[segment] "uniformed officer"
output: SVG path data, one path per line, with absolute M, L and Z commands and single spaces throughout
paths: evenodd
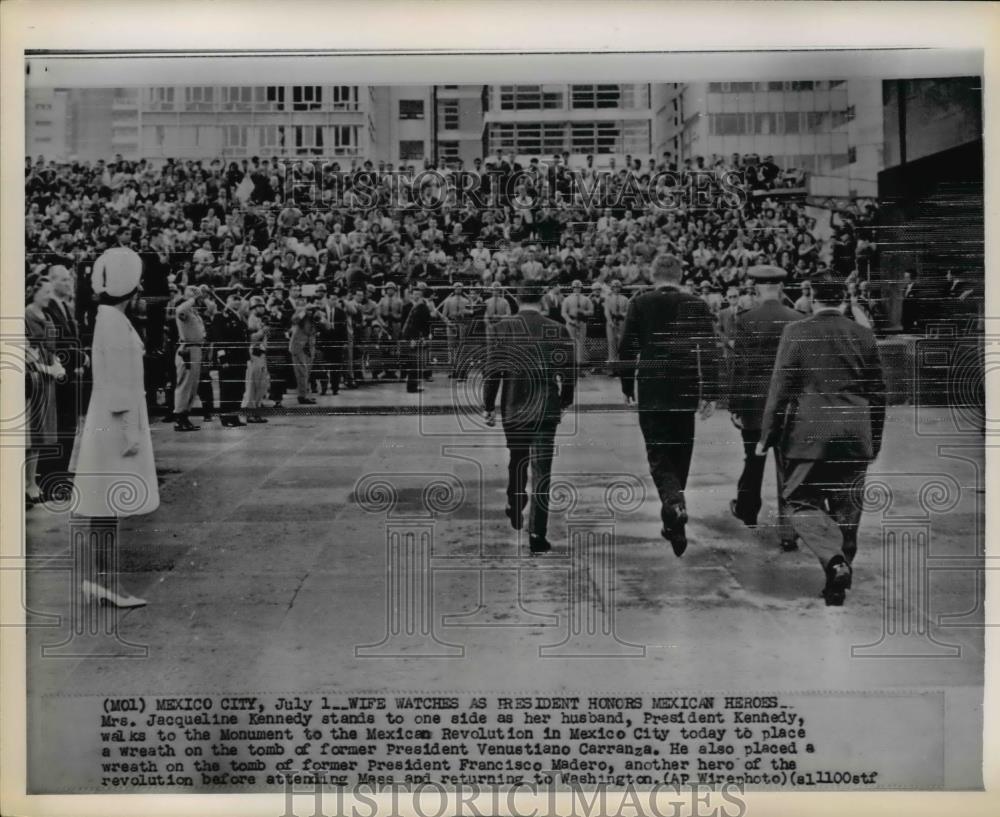
M 224 309 L 220 310 L 213 319 L 212 331 L 219 377 L 219 389 L 220 393 L 219 410 L 221 424 L 225 427 L 237 427 L 245 425 L 237 416 L 244 391 L 248 359 L 247 336 L 247 325 L 241 315 L 242 299 L 240 290 L 234 290 L 228 293 Z
M 503 294 L 502 287 L 499 282 L 494 282 L 491 287 L 491 294 L 486 303 L 485 316 L 485 323 L 487 343 L 491 344 L 495 334 L 495 328 L 501 319 L 510 315 L 511 311 L 510 305 Z
M 394 356 L 390 367 L 399 370 L 401 375 L 400 342 L 400 334 L 402 326 L 404 300 L 398 295 L 395 283 L 390 282 L 385 285 L 383 296 L 378 303 L 378 316 L 391 336 L 394 350 Z
M 619 353 L 622 390 L 628 405 L 634 404 L 638 368 L 638 411 L 652 477 L 661 499 L 662 536 L 670 542 L 676 555 L 681 556 L 687 547 L 685 527 L 688 518 L 684 493 L 688 477 L 695 433 L 694 418 L 696 410 L 704 420 L 713 414 L 719 390 L 718 355 L 713 318 L 708 306 L 699 298 L 680 289 L 683 272 L 680 260 L 674 255 L 659 255 L 652 263 L 653 291 L 636 295 L 629 304 Z
M 608 363 L 614 363 L 619 360 L 618 351 L 622 338 L 626 314 L 628 306 L 628 298 L 622 294 L 622 286 L 620 281 L 613 279 L 610 283 L 611 293 L 604 301 L 604 311 L 608 350 Z
M 583 369 L 587 362 L 586 347 L 586 335 L 588 318 L 593 314 L 593 303 L 589 297 L 583 293 L 583 286 L 581 281 L 577 279 L 572 282 L 573 292 L 563 300 L 561 308 L 564 319 L 576 346 L 576 359 L 579 375 L 584 376 Z
M 201 426 L 195 426 L 190 422 L 189 414 L 201 377 L 202 351 L 206 336 L 204 323 L 198 311 L 204 300 L 204 294 L 199 287 L 187 286 L 184 293 L 184 300 L 176 307 L 175 316 L 178 339 L 175 356 L 176 376 L 176 384 L 174 394 L 174 408 L 175 430 L 184 432 L 199 430 Z
M 827 578 L 822 593 L 828 605 L 841 605 L 852 582 L 852 563 L 857 551 L 857 534 L 863 507 L 864 482 L 869 463 L 877 457 L 881 448 L 885 417 L 886 396 L 883 371 L 873 331 L 842 315 L 839 309 L 844 290 L 844 280 L 828 269 L 812 277 L 813 315 L 786 325 L 780 341 L 765 407 L 757 453 L 762 455 L 771 446 L 780 451 L 784 483 L 783 494 L 788 503 L 792 526 L 805 545 L 817 556 Z
M 449 365 L 452 369 L 448 379 L 464 379 L 461 369 L 461 347 L 466 334 L 467 322 L 472 314 L 472 301 L 465 295 L 463 286 L 459 281 L 453 284 L 453 292 L 441 304 L 440 313 L 446 322 Z
M 561 323 L 565 323 L 565 319 L 562 312 L 562 306 L 564 299 L 558 283 L 553 283 L 545 293 L 542 298 L 542 309 L 544 314 L 551 319 Z
M 759 306 L 736 315 L 731 330 L 731 364 L 729 373 L 728 403 L 733 423 L 741 432 L 744 449 L 744 466 L 738 482 L 736 498 L 729 502 L 731 514 L 748 526 L 755 526 L 762 503 L 761 492 L 766 459 L 756 453 L 771 374 L 783 328 L 789 323 L 801 319 L 801 314 L 783 304 L 783 282 L 788 275 L 784 270 L 775 266 L 756 266 L 747 272 L 755 286 Z M 783 481 L 779 455 L 776 450 L 776 467 L 778 491 L 778 530 L 782 550 L 796 549 L 795 536 L 788 523 L 785 500 L 782 496 Z M 738 292 L 731 290 L 732 302 L 738 300 Z

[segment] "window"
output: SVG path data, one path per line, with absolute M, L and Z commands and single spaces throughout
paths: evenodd
M 848 164 L 853 164 L 857 162 L 857 148 L 854 146 L 850 146 L 848 149 Z
M 153 135 L 154 139 L 154 145 L 158 147 L 163 147 L 165 143 L 165 126 L 155 126 Z
M 40 103 L 36 103 L 34 107 L 37 110 L 52 110 L 52 105 L 50 104 Z
M 793 81 L 790 83 L 792 91 L 810 91 L 814 90 L 814 83 L 811 81 Z
M 251 86 L 226 86 L 222 88 L 222 96 L 221 109 L 224 111 L 250 111 L 254 95 L 254 88 Z
M 258 139 L 259 145 L 264 155 L 280 155 L 285 152 L 286 140 L 286 130 L 285 126 L 263 126 L 258 129 Z
M 257 86 L 253 88 L 253 103 L 255 110 L 262 111 L 285 111 L 285 86 Z
M 223 148 L 222 152 L 224 156 L 237 156 L 246 154 L 248 127 L 239 125 L 227 125 L 223 127 Z
M 524 110 L 561 109 L 564 105 L 564 96 L 562 86 L 556 85 L 507 85 L 500 87 L 500 103 L 501 110 Z
M 324 142 L 323 135 L 323 129 L 321 126 L 309 125 L 294 126 L 295 153 L 298 155 L 322 155 Z
M 820 111 L 811 111 L 806 113 L 806 124 L 807 132 L 812 133 L 829 130 L 828 117 L 828 113 Z
M 592 122 L 590 123 L 572 123 L 571 128 L 571 151 L 579 153 L 607 154 L 626 152 L 621 149 L 621 130 L 617 122 Z
M 36 127 L 46 127 L 52 125 L 52 120 L 48 120 L 36 119 L 34 123 Z
M 754 115 L 754 133 L 764 135 L 768 135 L 777 133 L 778 119 L 776 113 L 758 113 Z
M 399 100 L 399 118 L 402 120 L 417 120 L 424 119 L 424 100 Z
M 358 106 L 358 86 L 340 85 L 332 86 L 332 106 L 334 110 L 357 110 Z
M 785 112 L 777 114 L 779 118 L 779 132 L 787 134 L 799 134 L 801 129 L 800 124 L 800 112 Z
M 785 90 L 786 83 L 778 81 L 780 82 L 771 82 L 767 83 L 767 90 L 772 91 L 781 91 Z
M 293 86 L 292 93 L 292 109 L 296 111 L 319 110 L 322 105 L 322 86 Z
M 457 164 L 460 157 L 459 148 L 459 143 L 456 141 L 443 141 L 438 143 L 439 155 L 443 163 L 450 165 Z
M 214 109 L 214 88 L 209 86 L 185 87 L 185 109 L 189 111 L 210 111 Z
M 332 152 L 336 155 L 349 155 L 357 152 L 358 144 L 358 126 L 344 125 L 342 126 L 333 126 L 329 128 L 330 141 Z
M 710 114 L 710 133 L 714 135 L 739 135 L 749 133 L 752 122 L 751 118 L 753 114 L 740 114 L 727 113 L 723 114 Z
M 575 109 L 599 109 L 620 107 L 621 93 L 619 85 L 573 85 L 572 91 L 571 107 Z
M 175 89 L 172 87 L 155 87 L 150 89 L 150 109 L 153 110 L 167 111 L 174 110 L 174 93 Z
M 445 100 L 442 104 L 442 117 L 443 129 L 448 130 L 459 130 L 459 106 L 457 100 Z
M 424 144 L 423 140 L 401 140 L 399 143 L 399 161 L 405 161 L 420 160 L 424 158 Z

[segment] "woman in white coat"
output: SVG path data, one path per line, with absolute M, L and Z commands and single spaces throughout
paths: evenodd
M 159 506 L 159 494 L 144 389 L 142 341 L 126 315 L 126 309 L 136 299 L 143 265 L 137 253 L 123 246 L 107 250 L 95 263 L 92 275 L 93 291 L 99 299 L 91 354 L 93 378 L 92 393 L 81 436 L 74 480 L 78 515 L 91 518 L 91 558 L 86 561 L 88 574 L 83 578 L 83 598 L 122 607 L 144 606 L 146 602 L 119 589 L 116 554 L 119 518 L 150 513 Z

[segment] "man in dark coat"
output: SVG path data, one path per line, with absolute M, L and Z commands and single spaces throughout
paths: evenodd
M 42 458 L 38 464 L 39 477 L 52 477 L 42 480 L 43 492 L 50 494 L 67 487 L 70 477 L 69 466 L 80 416 L 87 410 L 83 400 L 83 381 L 90 361 L 82 345 L 72 302 L 74 297 L 75 281 L 73 274 L 65 266 L 55 265 L 50 268 L 48 275 L 51 281 L 54 295 L 45 310 L 55 329 L 54 351 L 65 372 L 65 376 L 57 381 L 55 387 L 56 429 L 56 455 Z
M 680 260 L 672 255 L 659 255 L 652 263 L 653 291 L 638 295 L 630 302 L 619 352 L 622 389 L 628 405 L 635 403 L 636 373 L 638 368 L 638 398 L 639 422 L 645 442 L 652 477 L 661 499 L 662 536 L 670 542 L 676 555 L 680 556 L 687 547 L 685 528 L 687 514 L 684 494 L 693 450 L 695 412 L 705 420 L 713 414 L 719 390 L 719 354 L 711 311 L 700 298 L 683 292 L 680 288 L 683 273 Z
M 243 291 L 239 288 L 229 291 L 224 308 L 214 315 L 211 331 L 218 370 L 220 398 L 219 411 L 221 424 L 225 427 L 237 427 L 247 425 L 240 419 L 238 414 L 246 382 L 246 370 L 249 357 L 249 344 L 247 326 L 240 313 Z
M 426 300 L 428 291 L 422 284 L 414 288 L 409 309 L 404 305 L 405 317 L 401 331 L 406 359 L 406 380 L 408 393 L 418 393 L 422 391 L 418 383 L 421 377 L 422 347 L 430 337 L 432 316 L 431 310 Z
M 873 331 L 843 316 L 838 308 L 844 289 L 843 279 L 828 270 L 813 277 L 813 316 L 787 325 L 782 334 L 764 412 L 758 454 L 773 446 L 779 450 L 783 470 L 784 490 L 795 532 L 818 558 L 827 578 L 822 593 L 828 605 L 841 605 L 851 584 L 853 560 L 857 550 L 857 534 L 862 512 L 864 483 L 868 464 L 878 456 L 882 442 L 886 401 L 883 371 Z
M 551 550 L 547 535 L 550 479 L 556 429 L 564 411 L 572 404 L 575 382 L 574 343 L 566 327 L 544 316 L 540 310 L 544 285 L 526 283 L 518 293 L 518 313 L 498 321 L 495 330 L 496 341 L 489 349 L 484 380 L 483 401 L 488 425 L 494 424 L 496 400 L 502 382 L 501 413 L 509 456 L 506 514 L 515 530 L 520 530 L 528 500 L 527 487 L 530 466 L 532 487 L 529 520 L 529 546 L 533 555 Z
M 782 283 L 788 275 L 782 268 L 771 266 L 759 266 L 750 269 L 748 275 L 755 283 L 759 305 L 737 315 L 733 326 L 729 394 L 729 408 L 734 425 L 741 431 L 745 457 L 743 470 L 738 482 L 736 499 L 730 501 L 730 512 L 747 526 L 755 526 L 762 503 L 761 492 L 766 460 L 756 454 L 766 399 L 779 342 L 785 325 L 802 318 L 801 313 L 782 304 Z M 782 495 L 782 472 L 780 463 L 776 466 L 778 485 L 778 526 L 781 545 L 784 550 L 795 550 L 795 534 L 788 526 L 785 501 Z

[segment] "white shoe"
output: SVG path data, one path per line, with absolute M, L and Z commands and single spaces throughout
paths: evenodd
M 147 600 L 124 593 L 116 593 L 96 583 L 84 580 L 81 587 L 85 602 L 96 601 L 100 603 L 106 603 L 117 608 L 134 608 L 146 606 Z

